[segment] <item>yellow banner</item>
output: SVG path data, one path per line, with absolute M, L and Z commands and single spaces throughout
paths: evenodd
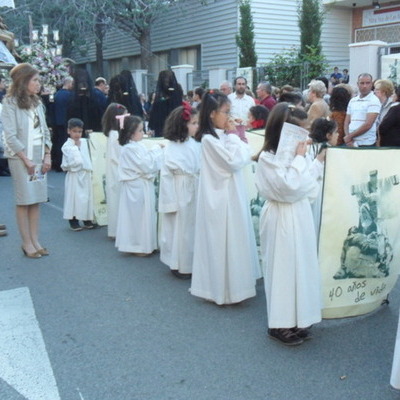
M 319 257 L 322 277 L 323 299 L 323 318 L 339 318 L 364 314 L 372 311 L 382 303 L 396 283 L 400 265 L 400 215 L 399 211 L 400 197 L 400 150 L 380 148 L 375 149 L 339 148 L 330 148 L 327 153 L 319 243 Z
M 106 164 L 105 164 L 107 144 L 107 137 L 101 132 L 92 132 L 89 137 L 89 145 L 93 171 L 92 177 L 94 210 L 95 218 L 98 225 L 102 226 L 107 225 L 107 204 L 105 184 L 106 182 Z

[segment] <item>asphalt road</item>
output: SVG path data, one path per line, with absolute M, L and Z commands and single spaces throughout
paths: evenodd
M 188 294 L 190 282 L 177 280 L 160 261 L 157 254 L 145 259 L 118 253 L 103 227 L 92 231 L 73 232 L 68 229 L 68 223 L 62 219 L 64 173 L 49 173 L 49 202 L 41 206 L 41 241 L 51 252 L 51 256 L 32 260 L 22 255 L 14 214 L 11 178 L 0 177 L 0 222 L 8 224 L 9 236 L 0 239 L 0 294 L 19 293 L 16 289 L 24 288 L 32 300 L 35 316 L 28 321 L 37 322 L 45 347 L 45 355 L 39 344 L 34 350 L 41 354 L 24 359 L 29 350 L 28 342 L 18 341 L 8 326 L 9 316 L 15 313 L 8 304 L 0 304 L 4 317 L 0 324 L 0 394 L 0 400 L 59 400 L 44 394 L 34 394 L 38 379 L 46 375 L 39 366 L 47 356 L 61 400 L 301 400 L 369 400 L 400 399 L 400 395 L 390 389 L 389 382 L 400 303 L 399 284 L 390 294 L 390 304 L 369 315 L 356 318 L 324 321 L 313 329 L 314 339 L 294 348 L 285 347 L 266 337 L 266 308 L 262 281 L 258 281 L 256 297 L 236 306 L 218 307 Z M 17 377 L 22 368 L 10 368 L 17 356 L 25 363 L 33 363 L 40 376 L 36 378 L 25 373 Z M 22 336 L 34 335 L 35 328 L 28 328 Z M 28 314 L 28 305 L 19 308 L 22 315 Z M 1 352 L 15 352 L 6 361 Z M 28 395 L 20 393 L 19 387 L 24 387 Z

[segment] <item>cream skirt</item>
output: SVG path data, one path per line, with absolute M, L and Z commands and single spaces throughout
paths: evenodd
M 19 157 L 15 158 L 8 158 L 9 167 L 13 181 L 16 205 L 30 205 L 48 201 L 47 182 L 47 174 L 42 175 L 41 171 L 42 165 L 42 146 L 33 146 L 33 161 L 36 165 L 35 175 L 29 176 L 24 163 Z

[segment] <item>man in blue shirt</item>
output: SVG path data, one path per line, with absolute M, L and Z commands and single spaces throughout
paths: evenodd
M 68 77 L 64 79 L 63 87 L 54 95 L 54 121 L 52 139 L 53 146 L 51 151 L 52 155 L 52 166 L 55 171 L 62 172 L 61 166 L 62 158 L 62 153 L 61 148 L 68 138 L 67 127 L 67 110 L 68 104 L 72 98 L 73 94 L 72 90 L 73 86 L 73 77 Z
M 107 107 L 107 98 L 109 87 L 105 78 L 101 77 L 97 77 L 95 81 L 95 85 L 94 90 L 95 96 L 100 108 L 101 114 L 102 115 L 103 115 Z
M 339 71 L 338 67 L 334 67 L 334 71 L 330 76 L 330 80 L 333 86 L 334 86 L 340 83 L 340 81 L 343 77 L 343 76 Z

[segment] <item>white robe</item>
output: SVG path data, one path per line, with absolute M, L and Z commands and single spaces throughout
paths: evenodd
M 63 154 L 61 168 L 67 172 L 65 180 L 64 207 L 63 218 L 68 220 L 74 218 L 85 221 L 91 221 L 94 219 L 93 200 L 92 177 L 92 166 L 87 139 L 81 139 L 80 148 L 76 145 L 73 139 L 68 138 L 62 147 Z
M 322 305 L 321 290 L 321 280 L 317 256 L 317 248 L 315 230 L 310 200 L 316 198 L 320 190 L 318 180 L 323 171 L 323 164 L 316 160 L 311 164 L 305 157 L 297 155 L 289 167 L 285 167 L 278 163 L 274 162 L 274 155 L 268 152 L 261 152 L 256 173 L 256 185 L 262 197 L 267 198 L 260 216 L 260 235 L 261 253 L 263 261 L 264 281 L 267 305 L 268 323 L 269 328 L 291 328 L 296 326 L 304 328 L 321 321 L 321 309 Z
M 218 139 L 207 133 L 202 140 L 202 151 L 198 201 L 196 215 L 195 237 L 191 294 L 214 302 L 219 305 L 237 303 L 256 295 L 255 286 L 259 265 L 255 237 L 251 218 L 250 209 L 242 173 L 242 168 L 251 161 L 251 151 L 249 146 L 233 134 L 228 135 L 222 134 Z
M 172 269 L 177 270 L 181 273 L 191 273 L 192 271 L 196 203 L 200 162 L 201 144 L 190 138 L 184 142 L 170 142 L 164 152 L 164 162 L 160 173 L 159 212 L 163 214 L 159 239 L 160 251 L 160 260 Z
M 126 252 L 151 254 L 157 247 L 157 217 L 155 207 L 155 193 L 154 180 L 160 168 L 162 160 L 163 152 L 162 148 L 157 146 L 149 151 L 143 143 L 132 141 L 122 147 L 118 172 L 119 178 L 121 185 L 116 236 L 116 246 L 119 251 Z
M 396 338 L 392 368 L 390 380 L 390 385 L 396 389 L 400 390 L 400 319 L 399 319 L 397 331 Z
M 107 142 L 106 161 L 106 187 L 107 205 L 108 237 L 116 237 L 116 231 L 118 215 L 120 184 L 118 177 L 118 169 L 121 147 L 118 141 L 118 131 L 110 130 Z

